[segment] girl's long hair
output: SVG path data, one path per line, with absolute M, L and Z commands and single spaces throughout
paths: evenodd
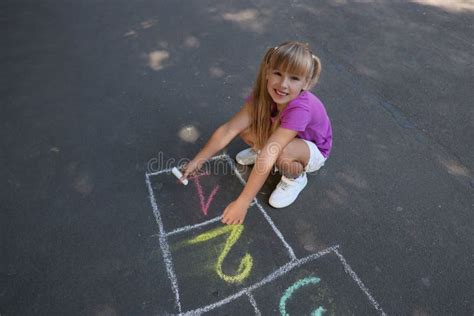
M 319 58 L 312 53 L 306 44 L 294 41 L 282 43 L 280 46 L 268 49 L 260 65 L 258 74 L 254 85 L 252 94 L 251 121 L 250 131 L 255 141 L 255 148 L 262 149 L 273 131 L 279 126 L 279 119 L 272 127 L 271 120 L 271 113 L 274 103 L 267 89 L 267 72 L 276 69 L 300 76 L 306 79 L 307 89 L 313 87 L 317 82 L 319 78 L 321 69 L 321 64 Z

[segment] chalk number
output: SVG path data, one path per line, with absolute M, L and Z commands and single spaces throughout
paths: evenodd
M 239 266 L 235 275 L 227 275 L 222 270 L 222 264 L 232 247 L 240 237 L 244 228 L 243 225 L 228 225 L 214 229 L 205 233 L 201 234 L 187 242 L 190 244 L 195 244 L 207 241 L 227 233 L 230 234 L 226 241 L 225 245 L 217 260 L 215 268 L 218 276 L 228 283 L 239 283 L 249 276 L 253 265 L 253 259 L 250 254 L 246 253 L 239 263 Z
M 296 282 L 292 285 L 286 289 L 282 297 L 281 297 L 279 305 L 280 313 L 283 316 L 289 316 L 286 310 L 286 305 L 287 301 L 291 298 L 295 291 L 296 291 L 302 287 L 307 286 L 313 284 L 317 284 L 320 282 L 320 278 L 316 277 L 307 277 Z M 322 316 L 326 310 L 321 306 L 320 306 L 310 314 L 312 316 Z

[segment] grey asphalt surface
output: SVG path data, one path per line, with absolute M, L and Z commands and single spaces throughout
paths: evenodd
M 170 300 L 160 250 L 154 237 L 157 231 L 144 179 L 152 160 L 190 158 L 201 148 L 214 129 L 236 112 L 252 85 L 264 49 L 289 39 L 307 41 L 323 62 L 322 78 L 314 91 L 324 103 L 333 122 L 334 146 L 330 159 L 289 210 L 269 213 L 300 257 L 336 244 L 385 313 L 392 315 L 474 315 L 474 202 L 473 153 L 474 5 L 467 1 L 384 1 L 356 3 L 345 1 L 121 1 L 5 1 L 0 4 L 1 42 L 1 180 L 1 218 L 0 315 L 151 315 L 177 312 L 166 308 Z M 262 297 L 260 303 L 264 314 L 272 314 L 271 298 Z M 258 196 L 264 202 L 276 180 L 271 178 Z M 232 156 L 243 147 L 239 140 L 226 150 Z M 230 306 L 223 314 L 237 314 Z M 179 132 L 192 125 L 191 134 Z M 345 302 L 359 304 L 356 296 Z M 354 314 L 366 314 L 361 306 Z

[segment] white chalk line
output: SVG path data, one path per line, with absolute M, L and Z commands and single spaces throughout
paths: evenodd
M 294 269 L 306 263 L 317 259 L 323 256 L 335 251 L 340 245 L 336 245 L 325 249 L 317 253 L 315 253 L 301 259 L 297 259 L 293 260 L 286 264 L 282 266 L 264 278 L 260 281 L 248 287 L 243 289 L 238 292 L 219 301 L 197 309 L 193 310 L 180 314 L 181 315 L 199 315 L 231 302 L 237 299 L 243 295 L 245 295 L 280 277 Z
M 169 169 L 163 169 L 156 172 L 150 173 L 146 173 L 146 176 L 151 177 L 149 176 L 154 176 L 165 173 L 171 173 L 172 168 L 167 168 Z
M 282 242 L 287 250 L 292 260 L 297 259 L 297 258 L 292 248 L 286 241 L 280 231 L 276 226 L 272 220 L 271 218 L 260 204 L 257 199 L 258 198 L 254 198 L 254 204 L 256 205 L 267 221 L 268 223 L 272 228 L 275 233 Z M 245 187 L 246 183 L 239 171 L 237 169 L 235 165 L 228 155 L 225 155 L 225 159 L 230 165 L 241 182 Z
M 334 252 L 339 258 L 344 267 L 345 272 L 350 275 L 355 282 L 356 282 L 360 289 L 364 292 L 375 309 L 380 312 L 380 314 L 385 316 L 386 314 L 370 293 L 368 289 L 347 262 L 343 256 L 339 252 L 336 248 Z
M 222 218 L 222 216 L 219 216 L 204 222 L 198 224 L 185 226 L 177 229 L 165 234 L 166 237 L 185 232 L 204 226 L 220 221 Z
M 174 230 L 170 232 L 165 234 L 166 237 L 180 233 L 185 232 L 187 232 L 203 226 L 207 226 L 208 225 L 222 220 L 222 216 L 217 216 L 207 221 L 193 225 L 184 226 L 180 228 Z M 256 204 L 255 201 L 250 204 L 250 208 Z M 152 235 L 152 237 L 154 236 L 156 235 Z
M 292 260 L 293 259 L 297 259 L 297 258 L 292 248 L 286 241 L 280 231 L 273 222 L 270 216 L 266 213 L 264 209 L 260 204 L 256 198 L 255 200 L 256 204 L 259 209 L 265 218 L 284 245 L 287 249 Z
M 155 176 L 164 173 L 171 173 L 172 168 L 169 168 L 165 169 L 159 170 L 155 172 L 147 173 L 145 174 L 149 177 L 150 176 Z M 226 154 L 220 154 L 222 155 L 215 156 L 207 160 L 208 161 L 212 161 L 220 159 L 224 159 L 227 155 L 228 158 L 228 155 Z
M 259 310 L 256 302 L 253 296 L 250 292 L 246 292 L 246 294 L 248 297 L 250 302 L 254 309 L 255 313 L 255 315 L 260 316 L 261 316 L 261 312 Z
M 241 174 L 237 169 L 234 163 L 230 157 L 226 154 L 223 158 L 231 167 L 234 171 L 238 179 L 240 180 L 241 184 L 245 186 L 246 185 L 246 181 L 243 178 Z
M 146 183 L 148 188 L 149 196 L 155 218 L 159 228 L 159 242 L 162 253 L 163 259 L 165 263 L 167 273 L 171 283 L 172 290 L 175 296 L 175 303 L 180 314 L 182 311 L 180 300 L 178 284 L 176 275 L 174 269 L 171 254 L 163 226 L 160 213 L 155 199 L 151 183 L 148 175 L 145 176 Z
M 207 221 L 193 225 L 183 226 L 165 234 L 166 238 L 167 237 L 177 234 L 190 231 L 200 227 L 206 226 L 213 223 L 220 221 L 222 218 L 222 216 L 217 216 Z M 255 205 L 257 203 L 253 202 L 250 205 L 250 207 Z M 158 234 L 154 234 L 150 236 L 153 237 L 160 235 Z
M 177 234 L 190 231 L 200 227 L 206 226 L 213 223 L 220 221 L 222 218 L 222 216 L 218 216 L 216 217 L 211 219 L 207 221 L 193 225 L 184 226 L 176 229 L 170 232 L 163 234 L 167 237 Z M 154 234 L 149 237 L 159 237 L 160 234 Z M 250 205 L 250 207 L 254 206 L 256 204 L 254 200 Z

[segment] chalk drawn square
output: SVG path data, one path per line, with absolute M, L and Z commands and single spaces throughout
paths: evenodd
M 238 225 L 224 225 L 218 222 L 183 233 L 169 236 L 168 241 L 178 285 L 182 310 L 192 310 L 221 300 L 260 280 L 279 267 L 287 263 L 292 259 L 281 241 L 276 235 L 257 207 L 253 206 L 249 210 L 245 223 L 242 227 L 241 235 L 231 247 L 221 264 L 222 275 L 233 276 L 239 275 L 239 265 L 242 259 L 248 255 L 251 256 L 252 265 L 248 276 L 231 280 L 224 280 L 218 273 L 218 259 L 223 252 L 227 241 L 230 235 L 230 230 Z M 228 231 L 203 242 L 194 243 L 190 241 L 223 229 L 228 229 Z
M 296 267 L 287 273 L 252 292 L 263 316 L 279 314 L 283 305 L 288 315 L 310 315 L 320 307 L 327 311 L 322 315 L 379 315 L 379 313 L 359 286 L 345 270 L 343 265 L 339 258 L 333 251 L 325 255 Z
M 232 174 L 230 166 L 223 160 L 217 159 L 208 163 L 203 171 L 202 175 L 190 178 L 187 187 L 177 181 L 177 179 L 170 171 L 157 174 L 149 177 L 155 201 L 161 216 L 165 232 L 169 232 L 181 227 L 201 223 L 221 215 L 226 206 L 238 197 L 243 188 L 238 178 Z

